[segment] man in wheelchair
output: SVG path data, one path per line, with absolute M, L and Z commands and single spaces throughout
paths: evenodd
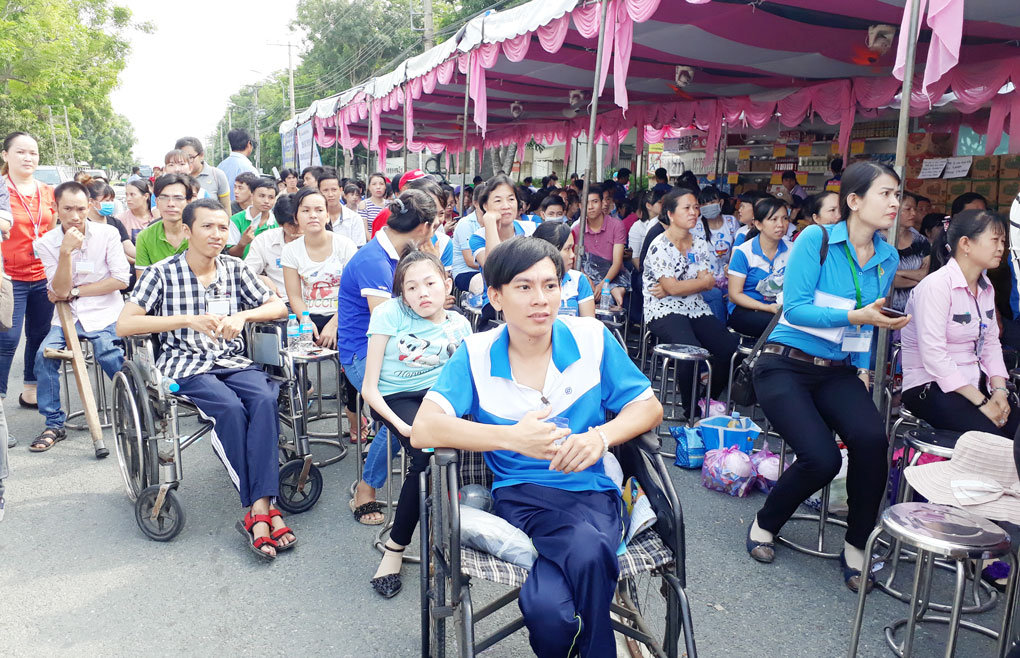
M 240 526 L 250 546 L 261 557 L 272 560 L 278 551 L 294 547 L 296 540 L 272 502 L 279 492 L 278 439 L 279 435 L 278 384 L 243 356 L 244 347 L 241 335 L 245 322 L 272 321 L 286 316 L 287 308 L 241 260 L 221 253 L 228 239 L 229 218 L 217 200 L 203 199 L 192 202 L 184 210 L 182 219 L 189 246 L 186 251 L 148 267 L 138 281 L 117 322 L 118 336 L 159 333 L 162 352 L 156 364 L 162 374 L 179 384 L 178 394 L 189 398 L 215 425 L 211 441 L 240 495 L 242 506 L 250 508 Z
M 659 425 L 663 412 L 647 380 L 604 326 L 593 318 L 556 318 L 564 267 L 558 251 L 546 241 L 518 236 L 505 242 L 490 253 L 485 270 L 492 305 L 503 313 L 507 325 L 466 338 L 426 397 L 413 424 L 412 443 L 417 448 L 445 447 L 482 452 L 493 475 L 494 512 L 528 534 L 539 554 L 518 598 L 533 649 L 539 658 L 582 655 L 587 658 L 617 655 L 610 620 L 610 606 L 619 574 L 617 551 L 625 535 L 626 515 L 618 488 L 605 473 L 602 459 L 612 445 L 621 444 Z M 550 422 L 553 417 L 565 418 L 569 430 Z M 618 414 L 606 423 L 606 411 Z

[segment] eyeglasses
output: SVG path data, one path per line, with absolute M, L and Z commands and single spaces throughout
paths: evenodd
M 198 153 L 189 155 L 185 156 L 187 157 L 189 161 L 193 161 L 201 154 L 196 154 Z
M 156 198 L 160 201 L 164 202 L 168 202 L 172 201 L 179 204 L 183 203 L 187 200 L 185 196 L 181 195 L 171 195 L 161 194 Z

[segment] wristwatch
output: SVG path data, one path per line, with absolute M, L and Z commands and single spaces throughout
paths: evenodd
M 80 293 L 80 289 L 77 287 L 72 287 L 70 290 L 70 297 L 71 299 L 75 299 L 79 297 Z

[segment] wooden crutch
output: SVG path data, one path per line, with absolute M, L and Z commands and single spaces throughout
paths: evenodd
M 68 302 L 56 302 L 55 306 L 65 338 L 67 349 L 59 350 L 48 348 L 44 351 L 44 358 L 53 358 L 71 362 L 75 380 L 94 447 L 96 459 L 101 459 L 109 456 L 109 449 L 105 447 L 102 429 L 98 414 L 96 403 L 85 360 L 77 334 L 72 313 Z

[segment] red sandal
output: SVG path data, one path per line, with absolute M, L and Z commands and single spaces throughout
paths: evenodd
M 260 548 L 266 545 L 270 546 L 276 550 L 279 550 L 276 539 L 269 537 L 256 537 L 252 531 L 253 526 L 258 523 L 265 523 L 272 529 L 271 515 L 252 515 L 250 511 L 247 512 L 243 521 L 238 521 L 236 525 L 237 529 L 245 536 L 248 541 L 250 549 L 256 553 L 261 558 L 267 560 L 275 559 L 276 555 L 262 551 Z
M 289 533 L 294 534 L 292 529 L 286 526 L 273 530 L 270 522 L 271 531 L 270 535 L 272 539 L 278 543 L 277 548 L 276 546 L 278 552 L 288 550 L 294 547 L 297 542 L 296 536 L 292 541 L 287 544 L 279 544 L 279 541 L 282 536 Z M 282 513 L 277 508 L 270 508 L 269 512 L 269 516 L 271 519 L 275 517 L 282 517 Z

